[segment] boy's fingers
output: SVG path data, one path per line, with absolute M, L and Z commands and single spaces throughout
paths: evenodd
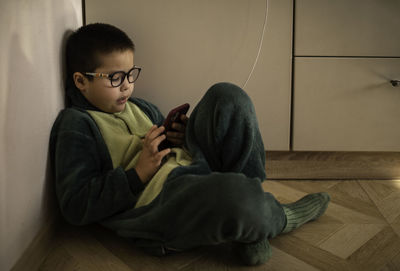
M 171 149 L 169 148 L 167 148 L 163 150 L 158 153 L 158 156 L 161 161 L 166 155 L 168 155 L 171 151 Z
M 150 133 L 156 129 L 157 129 L 157 125 L 154 125 L 150 128 L 148 133 Z
M 160 127 L 155 126 L 154 128 L 154 126 L 149 130 L 148 137 L 149 138 L 151 142 L 152 141 L 156 138 L 161 134 L 164 132 L 165 128 L 164 126 L 160 126 Z
M 156 133 L 159 135 L 163 133 L 165 131 L 165 127 L 163 126 L 161 126 L 156 129 Z
M 148 138 L 151 134 L 156 128 L 158 126 L 154 125 L 148 130 L 148 131 L 145 136 L 145 138 Z
M 183 132 L 185 131 L 185 125 L 183 124 L 174 122 L 172 125 L 172 128 L 178 131 Z
M 185 134 L 181 132 L 167 132 L 167 135 L 168 139 L 183 139 L 185 136 Z
M 153 141 L 153 143 L 155 148 L 158 152 L 158 148 L 162 141 L 163 141 L 168 137 L 164 134 L 163 134 L 159 136 Z
M 177 139 L 172 138 L 168 139 L 168 140 L 175 145 L 182 145 L 184 141 L 180 139 Z
M 189 118 L 185 115 L 183 113 L 180 118 L 182 122 L 186 125 Z

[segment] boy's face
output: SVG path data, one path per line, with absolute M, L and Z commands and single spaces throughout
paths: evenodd
M 80 76 L 76 75 L 81 73 L 75 73 L 74 76 L 76 86 L 80 89 L 85 98 L 94 106 L 105 112 L 112 113 L 120 112 L 124 110 L 128 98 L 132 95 L 134 87 L 134 83 L 129 83 L 126 77 L 124 81 L 119 87 L 115 87 L 111 86 L 110 80 L 106 78 L 99 78 L 95 77 L 91 82 L 84 76 L 80 79 L 77 78 Z M 99 61 L 103 64 L 94 71 L 96 73 L 103 73 L 110 74 L 117 71 L 122 71 L 127 72 L 134 67 L 134 53 L 130 50 L 123 51 L 117 51 L 107 54 L 101 55 Z

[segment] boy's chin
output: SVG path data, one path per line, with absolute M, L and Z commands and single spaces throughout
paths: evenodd
M 114 106 L 113 107 L 105 109 L 101 109 L 103 112 L 112 114 L 115 113 L 119 113 L 123 111 L 124 111 L 126 104 L 122 105 Z
M 126 103 L 122 105 L 118 105 L 116 108 L 115 107 L 113 111 L 115 111 L 112 113 L 119 113 L 123 111 L 124 111 L 125 107 L 126 107 Z

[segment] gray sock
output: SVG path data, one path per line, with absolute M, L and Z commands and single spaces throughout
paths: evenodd
M 263 264 L 269 260 L 271 256 L 271 249 L 269 244 L 268 239 L 265 239 L 260 241 L 252 243 L 242 243 L 238 244 L 237 249 L 239 256 L 243 262 L 247 265 L 251 266 Z
M 310 221 L 316 220 L 318 218 L 326 211 L 330 198 L 329 194 L 324 192 L 320 193 L 310 194 L 293 203 L 289 204 L 282 204 L 287 220 L 287 224 L 281 233 L 287 233 L 297 228 Z

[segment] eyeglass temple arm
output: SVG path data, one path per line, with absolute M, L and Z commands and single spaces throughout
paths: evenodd
M 101 73 L 95 73 L 87 72 L 84 74 L 89 75 L 96 77 L 109 78 L 109 74 Z

